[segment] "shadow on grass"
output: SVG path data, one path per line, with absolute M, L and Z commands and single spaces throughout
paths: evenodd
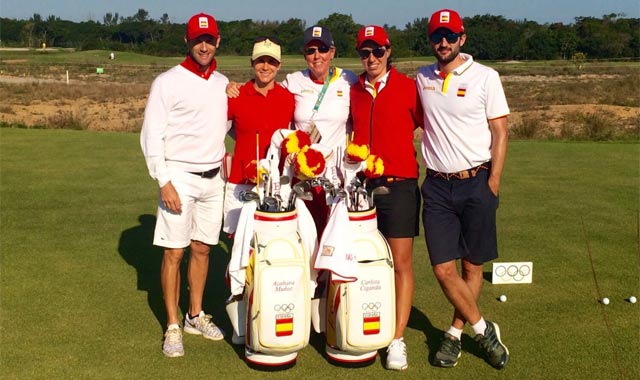
M 424 336 L 428 352 L 428 360 L 431 362 L 440 345 L 441 340 L 444 332 L 438 328 L 434 327 L 426 315 L 420 310 L 413 306 L 412 307 L 407 326 L 409 328 L 414 329 L 422 332 Z M 386 349 L 383 356 L 386 361 Z
M 154 215 L 144 214 L 138 217 L 139 225 L 125 230 L 121 233 L 118 248 L 120 254 L 127 263 L 136 269 L 137 273 L 137 290 L 146 291 L 148 305 L 158 322 L 163 333 L 166 322 L 166 317 L 160 280 L 160 271 L 163 249 L 152 244 L 156 218 Z
M 226 271 L 230 257 L 230 251 L 233 244 L 233 240 L 228 238 L 226 234 L 221 231 L 219 245 L 211 246 L 210 253 L 209 270 L 204 295 L 203 304 L 203 308 L 208 314 L 212 314 L 212 319 L 215 324 L 223 329 L 225 333 L 225 340 L 228 344 L 233 346 L 236 352 L 244 358 L 244 346 L 240 345 L 232 345 L 231 340 L 233 330 L 225 308 L 225 302 L 230 294 L 230 289 L 225 279 Z M 186 298 L 185 304 L 180 306 L 185 314 L 188 309 L 188 303 Z M 184 263 L 189 258 L 185 255 Z M 224 250 L 223 245 L 229 249 Z M 185 285 L 184 289 L 187 289 Z
M 444 337 L 444 331 L 433 326 L 424 313 L 412 306 L 412 308 L 407 327 L 422 331 L 425 336 L 425 341 L 428 351 L 428 362 L 433 363 L 434 356 L 439 348 Z M 461 341 L 463 353 L 468 353 L 484 360 L 485 355 L 479 345 L 474 339 L 473 337 L 463 333 Z M 386 360 L 386 350 L 381 352 L 380 350 L 382 358 Z M 492 273 L 489 272 L 489 280 Z M 485 271 L 485 278 L 487 278 L 487 274 Z
M 148 305 L 158 322 L 162 333 L 165 328 L 167 319 L 160 280 L 160 272 L 163 253 L 163 248 L 152 245 L 156 219 L 154 215 L 144 214 L 139 216 L 139 225 L 125 230 L 121 234 L 118 247 L 119 252 L 123 259 L 137 271 L 137 290 L 146 291 Z M 209 272 L 203 302 L 203 309 L 208 313 L 213 315 L 213 321 L 227 332 L 231 331 L 224 305 L 228 290 L 224 277 L 229 256 L 221 245 L 211 247 L 210 255 Z M 189 258 L 188 248 L 181 263 L 180 308 L 184 316 L 188 312 L 189 300 L 187 277 L 187 265 Z M 228 337 L 230 343 L 231 336 L 229 332 Z M 221 242 L 225 238 L 221 236 Z
M 491 271 L 484 271 L 483 274 L 483 279 L 487 282 L 491 283 L 492 281 L 493 272 Z

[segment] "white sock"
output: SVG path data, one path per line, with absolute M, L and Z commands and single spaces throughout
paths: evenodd
M 461 340 L 461 336 L 463 331 L 462 329 L 455 328 L 454 326 L 450 326 L 450 327 L 447 331 L 447 333 L 456 338 L 459 340 Z
M 472 329 L 473 329 L 475 335 L 484 335 L 486 328 L 486 323 L 483 317 L 481 317 L 481 318 L 476 324 L 472 325 Z
M 167 329 L 167 331 L 169 330 L 176 329 L 180 329 L 180 326 L 177 324 L 170 324 Z

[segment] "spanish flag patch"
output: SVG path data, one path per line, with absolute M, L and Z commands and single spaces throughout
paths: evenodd
M 464 97 L 466 93 L 466 88 L 458 88 L 457 92 L 457 96 L 460 97 Z
M 340 97 L 344 96 L 343 95 L 343 91 L 342 90 L 338 90 L 337 92 L 337 96 Z
M 275 332 L 277 337 L 285 336 L 289 336 L 293 334 L 293 317 L 290 313 L 286 315 L 277 315 L 276 318 Z
M 363 334 L 366 335 L 374 335 L 379 333 L 380 331 L 380 317 L 378 314 L 377 316 L 363 317 Z

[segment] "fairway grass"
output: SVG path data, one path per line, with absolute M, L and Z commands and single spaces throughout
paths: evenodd
M 158 275 L 161 251 L 151 245 L 158 188 L 147 172 L 137 134 L 55 130 L 0 129 L 0 135 L 0 371 L 1 379 L 186 379 L 190 378 L 245 379 L 640 379 L 640 305 L 625 301 L 630 295 L 640 296 L 640 260 L 638 234 L 640 172 L 638 144 L 511 141 L 501 188 L 498 227 L 501 261 L 534 261 L 532 285 L 492 285 L 487 280 L 479 303 L 486 318 L 498 323 L 512 358 L 504 371 L 497 371 L 484 362 L 468 328 L 463 337 L 463 353 L 457 367 L 448 370 L 430 366 L 426 360 L 433 356 L 452 313 L 436 282 L 428 262 L 423 235 L 416 239 L 414 254 L 416 289 L 413 308 L 405 338 L 408 348 L 409 368 L 401 373 L 386 371 L 380 357 L 369 367 L 354 369 L 337 368 L 324 360 L 322 339 L 313 334 L 311 344 L 300 352 L 295 368 L 270 374 L 246 367 L 241 349 L 230 344 L 230 336 L 221 343 L 185 334 L 185 358 L 169 359 L 162 356 L 161 345 L 165 319 Z M 222 305 L 228 293 L 222 277 L 229 257 L 229 242 L 225 240 L 212 251 L 210 275 L 205 295 L 205 308 L 226 331 L 232 331 Z M 606 295 L 612 302 L 606 307 L 597 301 Z M 501 293 L 509 296 L 506 304 L 495 300 Z M 185 293 L 180 306 L 185 310 Z

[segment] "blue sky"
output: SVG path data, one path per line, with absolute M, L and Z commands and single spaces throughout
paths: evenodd
M 573 23 L 576 17 L 583 16 L 599 18 L 606 14 L 615 13 L 624 13 L 628 17 L 640 18 L 640 0 L 617 0 L 613 1 L 587 0 L 458 0 L 446 1 L 424 0 L 274 0 L 227 0 L 221 1 L 175 0 L 171 1 L 161 0 L 0 0 L 0 17 L 19 19 L 28 19 L 35 13 L 39 13 L 44 19 L 51 14 L 66 20 L 79 21 L 93 20 L 101 22 L 105 13 L 110 12 L 126 17 L 135 14 L 139 8 L 147 10 L 151 18 L 158 19 L 166 12 L 169 16 L 171 22 L 184 23 L 192 14 L 204 11 L 223 21 L 246 19 L 261 20 L 284 21 L 290 18 L 300 18 L 306 21 L 308 26 L 334 12 L 351 15 L 356 23 L 364 24 L 395 25 L 401 29 L 417 18 L 428 17 L 436 10 L 443 8 L 451 8 L 457 10 L 463 17 L 486 14 L 499 15 L 512 20 L 530 20 L 540 23 L 561 22 L 566 24 Z

